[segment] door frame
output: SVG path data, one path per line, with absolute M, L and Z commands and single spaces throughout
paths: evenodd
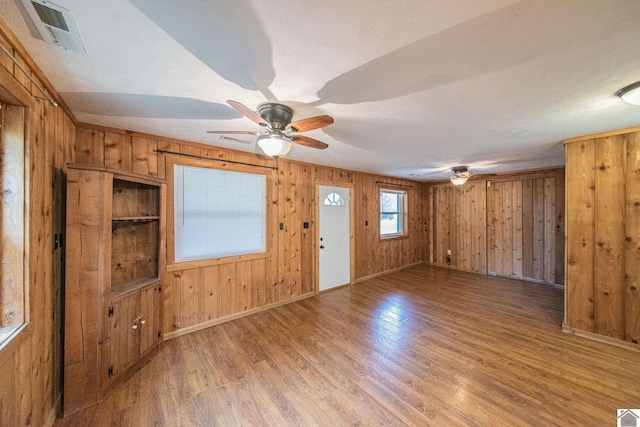
M 315 261 L 314 266 L 315 271 L 314 274 L 315 281 L 314 286 L 314 294 L 317 295 L 320 293 L 319 287 L 320 277 L 320 251 L 319 247 L 320 229 L 320 209 L 321 205 L 320 196 L 320 186 L 328 186 L 344 188 L 348 190 L 349 204 L 349 241 L 350 273 L 349 282 L 346 286 L 350 285 L 354 282 L 355 274 L 355 256 L 354 233 L 354 220 L 355 216 L 354 203 L 354 184 L 351 182 L 344 182 L 328 180 L 322 180 L 316 179 L 314 183 L 314 193 L 315 213 L 317 220 L 314 229 L 314 245 L 313 243 Z M 329 291 L 337 288 L 327 289 Z

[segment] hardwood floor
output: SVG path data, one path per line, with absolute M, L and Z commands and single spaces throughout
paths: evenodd
M 292 425 L 313 426 L 380 425 L 439 426 L 616 425 L 616 408 L 640 408 L 640 353 L 560 332 L 563 308 L 562 291 L 543 285 L 420 266 L 336 290 L 168 341 L 156 356 L 103 403 L 57 422 L 55 426 L 281 426 Z

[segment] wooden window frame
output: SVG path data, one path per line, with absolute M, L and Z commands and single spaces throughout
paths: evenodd
M 29 244 L 30 204 L 31 191 L 30 190 L 29 123 L 30 110 L 34 107 L 32 98 L 20 88 L 15 87 L 3 68 L 0 72 L 0 106 L 3 110 L 0 131 L 0 153 L 9 175 L 5 176 L 3 171 L 0 179 L 3 189 L 3 195 L 10 190 L 16 190 L 17 199 L 12 202 L 11 209 L 4 205 L 4 196 L 1 200 L 3 215 L 3 223 L 11 223 L 10 233 L 3 225 L 1 233 L 4 246 L 8 244 L 8 239 L 18 243 L 13 251 L 8 248 L 2 248 L 2 264 L 6 266 L 5 257 L 11 257 L 14 265 L 19 265 L 19 271 L 12 276 L 18 292 L 12 292 L 13 296 L 12 306 L 16 306 L 18 311 L 16 323 L 6 326 L 4 335 L 0 342 L 0 351 L 10 353 L 25 338 L 30 322 L 31 295 L 29 286 L 30 262 Z M 1 295 L 7 295 L 0 289 L 0 315 L 4 316 L 4 304 Z M 1 288 L 5 286 L 4 278 L 8 276 L 3 270 Z M 12 168 L 19 164 L 21 169 L 11 174 Z M 13 180 L 13 187 L 5 187 L 5 183 Z M 18 231 L 14 226 L 17 221 L 21 226 Z M 7 144 L 12 144 L 7 150 Z
M 215 163 L 205 159 L 198 159 L 183 157 L 176 155 L 167 155 L 166 164 L 166 171 L 168 187 L 167 198 L 167 271 L 176 271 L 237 262 L 257 259 L 270 258 L 273 245 L 271 238 L 270 228 L 273 223 L 273 214 L 268 201 L 273 200 L 272 194 L 273 180 L 272 171 L 254 167 L 235 164 Z M 175 214 L 174 205 L 175 191 L 174 186 L 175 182 L 174 171 L 174 165 L 222 170 L 232 172 L 238 172 L 264 175 L 266 180 L 265 203 L 266 207 L 265 230 L 265 251 L 258 253 L 207 258 L 206 259 L 177 262 L 175 256 Z
M 378 209 L 379 213 L 378 222 L 378 230 L 379 240 L 384 241 L 395 239 L 399 239 L 408 238 L 408 191 L 404 188 L 396 188 L 388 186 L 378 187 Z M 381 231 L 381 216 L 387 213 L 401 215 L 402 225 L 402 230 L 400 233 L 386 234 L 383 235 Z M 381 200 L 382 193 L 387 193 L 402 194 L 402 203 L 401 210 L 396 212 L 383 212 Z

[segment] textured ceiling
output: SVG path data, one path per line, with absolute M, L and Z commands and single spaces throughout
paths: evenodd
M 255 145 L 221 140 L 206 130 L 261 130 L 224 102 L 230 98 L 252 108 L 267 100 L 282 102 L 294 108 L 294 120 L 327 113 L 336 119 L 333 125 L 304 134 L 330 144 L 325 151 L 295 145 L 288 158 L 319 164 L 421 180 L 446 178 L 449 168 L 462 163 L 478 174 L 564 165 L 562 138 L 640 125 L 640 108 L 627 105 L 614 95 L 618 89 L 640 79 L 640 0 L 559 0 L 542 1 L 482 0 L 325 1 L 297 0 L 112 0 L 108 1 L 58 0 L 54 3 L 71 10 L 86 48 L 86 56 L 44 43 L 26 21 L 20 0 L 0 0 L 0 14 L 48 77 L 79 121 L 182 139 L 253 152 Z

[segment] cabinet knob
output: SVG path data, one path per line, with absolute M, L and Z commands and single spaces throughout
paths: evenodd
M 135 323 L 132 327 L 133 329 L 137 329 L 138 327 L 137 323 L 136 325 Z

